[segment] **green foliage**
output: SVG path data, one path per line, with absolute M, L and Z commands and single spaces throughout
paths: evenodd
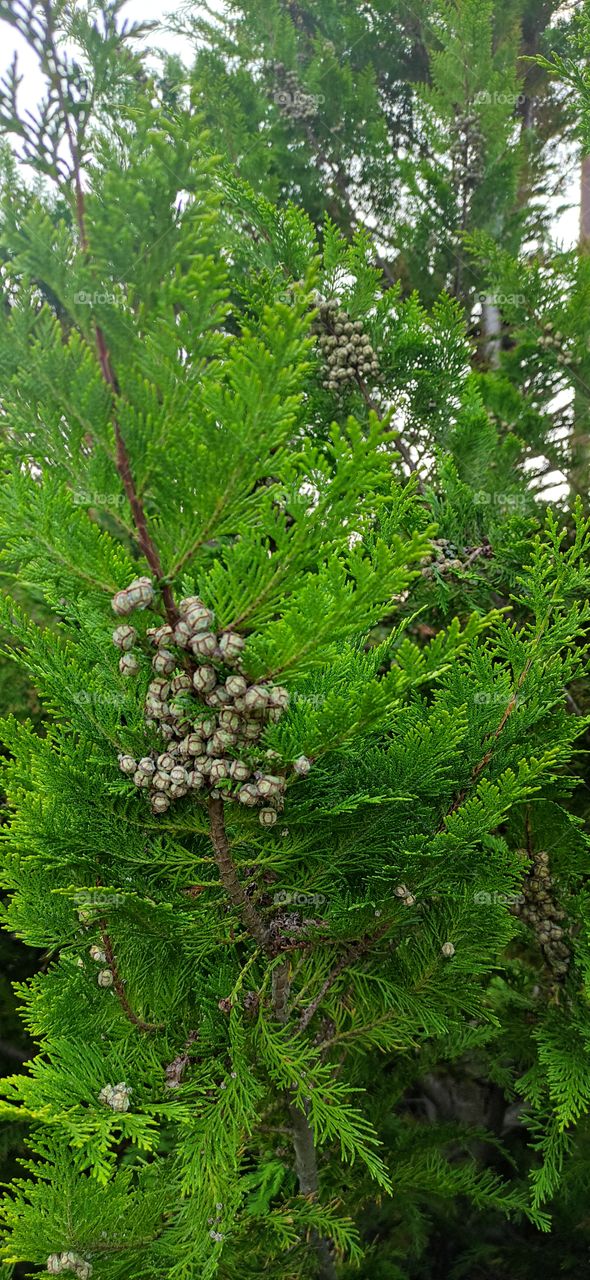
M 27 1127 L 28 1157 L 4 1198 L 6 1272 L 70 1250 L 91 1265 L 94 1279 L 342 1275 L 429 1277 L 428 1242 L 467 1206 L 470 1224 L 484 1223 L 483 1257 L 501 1216 L 514 1229 L 546 1233 L 552 1207 L 567 1220 L 587 1132 L 587 837 L 575 810 L 587 716 L 570 713 L 587 671 L 590 524 L 582 504 L 545 510 L 532 483 L 539 454 L 566 464 L 566 449 L 547 426 L 560 375 L 526 357 L 528 301 L 571 322 L 571 344 L 582 340 L 575 306 L 586 296 L 585 264 L 524 265 L 496 242 L 482 214 L 464 222 L 473 261 L 526 296 L 508 316 L 521 356 L 499 369 L 474 369 L 459 288 L 434 300 L 383 281 L 369 237 L 329 211 L 330 185 L 295 147 L 291 195 L 305 195 L 306 210 L 273 201 L 249 164 L 230 169 L 254 116 L 270 120 L 264 179 L 294 151 L 280 103 L 231 56 L 254 29 L 250 59 L 264 52 L 264 21 L 284 68 L 295 69 L 300 40 L 306 43 L 305 92 L 342 90 L 341 110 L 366 112 L 365 157 L 354 181 L 379 206 L 378 157 L 407 124 L 403 108 L 385 133 L 366 13 L 346 7 L 350 59 L 336 57 L 337 6 L 309 6 L 310 22 L 269 3 L 199 55 L 203 79 L 189 102 L 179 66 L 150 82 L 117 33 L 118 5 L 93 5 L 80 17 L 34 7 L 33 41 L 50 84 L 38 127 L 52 111 L 68 172 L 39 144 L 35 167 L 55 184 L 28 189 L 6 169 L 0 220 L 4 299 L 0 327 L 4 417 L 0 537 L 4 564 L 19 588 L 2 606 L 3 650 L 13 653 L 44 704 L 43 728 L 8 711 L 2 723 L 7 821 L 1 846 L 6 929 L 46 954 L 41 972 L 16 984 L 25 1029 L 38 1050 L 26 1068 L 2 1083 L 6 1123 Z M 163 753 L 167 741 L 144 706 L 154 677 L 151 629 L 176 620 L 179 599 L 198 595 L 213 613 L 215 633 L 241 637 L 240 670 L 248 684 L 284 689 L 283 706 L 254 730 L 285 790 L 266 827 L 224 778 L 158 812 L 119 762 Z M 515 39 L 494 43 L 495 7 L 464 2 L 428 14 L 432 82 L 416 98 L 440 197 L 435 217 L 445 217 L 452 197 L 438 164 L 458 106 L 494 85 L 480 118 L 497 151 L 498 184 L 514 195 L 520 151 L 502 92 L 515 91 Z M 379 361 L 373 385 L 357 372 L 335 391 L 327 385 L 317 327 L 328 300 L 336 300 Z M 125 676 L 113 638 L 112 596 L 147 575 L 154 591 L 132 615 L 134 671 Z M 114 83 L 108 130 L 76 104 L 77 62 L 56 60 L 56 38 L 75 38 L 99 104 Z M 221 163 L 195 120 L 194 107 L 230 82 Z M 518 909 L 538 893 L 554 910 L 568 961 L 556 969 L 539 919 Z M 423 60 L 400 18 L 394 35 L 407 78 L 425 79 Z M 459 1276 L 477 1252 L 478 1226 L 452 1267 Z M 477 196 L 493 221 L 496 210 L 485 180 Z M 187 693 L 177 716 L 206 714 Z M 183 652 L 178 665 L 192 676 L 200 664 Z M 379 5 L 377 28 L 392 17 L 392 5 Z M 457 82 L 457 56 L 471 73 Z

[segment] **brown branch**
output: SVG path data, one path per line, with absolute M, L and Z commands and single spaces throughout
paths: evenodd
M 160 586 L 168 620 L 173 627 L 178 620 L 178 613 L 170 584 L 164 580 L 164 574 L 158 550 L 149 532 L 146 515 L 135 486 L 128 454 L 117 417 L 113 413 L 112 422 L 115 437 L 116 453 L 115 464 L 130 505 L 140 547 L 154 575 Z M 115 397 L 120 393 L 104 335 L 99 325 L 95 324 L 96 347 L 100 366 L 103 377 Z
M 136 1014 L 130 1004 L 126 994 L 123 981 L 120 976 L 106 920 L 101 918 L 98 923 L 107 964 L 113 975 L 113 987 L 123 1010 L 128 1019 L 140 1030 L 144 1032 L 151 1032 L 165 1029 L 163 1024 L 147 1023 Z
M 229 898 L 242 918 L 244 924 L 265 954 L 274 958 L 273 945 L 269 932 L 246 893 L 238 877 L 231 855 L 231 850 L 225 829 L 223 800 L 210 798 L 208 804 L 210 823 L 210 836 L 222 884 Z M 287 1101 L 299 1188 L 303 1195 L 315 1199 L 318 1191 L 317 1155 L 312 1131 L 305 1112 L 296 1107 L 284 1090 Z M 275 967 L 272 974 L 273 1005 L 275 1016 L 283 1024 L 287 1021 L 290 967 L 288 960 Z M 311 1237 L 319 1260 L 318 1280 L 336 1280 L 336 1275 L 328 1241 L 313 1231 Z
M 350 963 L 362 956 L 369 948 L 373 944 L 380 940 L 388 930 L 391 922 L 387 921 L 373 934 L 367 935 L 351 945 L 343 955 L 336 963 L 331 970 L 317 995 L 302 1014 L 297 1028 L 299 1032 L 305 1031 L 327 993 L 332 987 L 340 975 Z
M 168 621 L 174 626 L 179 619 L 171 587 L 165 578 L 158 550 L 150 534 L 144 509 L 136 489 L 125 444 L 117 417 L 113 412 L 112 420 L 116 449 L 115 465 L 131 508 L 139 545 L 160 587 Z M 57 94 L 72 161 L 72 174 L 75 195 L 76 217 L 82 252 L 87 255 L 89 246 L 85 220 L 85 205 L 81 174 L 81 159 L 65 98 L 60 72 L 59 59 L 54 36 L 50 1 L 46 0 L 44 7 L 50 55 L 53 65 L 50 69 L 50 76 Z M 105 382 L 115 398 L 120 394 L 103 330 L 94 321 L 96 349 L 100 368 Z
M 518 695 L 532 667 L 535 655 L 536 645 L 544 628 L 542 627 L 533 642 L 533 652 L 526 661 L 508 702 L 501 719 L 493 734 L 489 735 L 490 745 L 482 758 L 473 769 L 469 782 L 456 797 L 448 812 L 444 816 L 438 828 L 439 833 L 444 830 L 446 819 L 460 807 L 467 795 L 491 760 L 498 740 L 507 722 L 518 704 Z
M 47 67 L 49 77 L 57 94 L 59 106 L 62 114 L 66 136 L 72 160 L 72 175 L 74 182 L 76 205 L 76 218 L 79 231 L 82 250 L 86 253 L 88 246 L 85 224 L 84 201 L 81 180 L 81 161 L 76 139 L 73 130 L 63 91 L 58 50 L 56 46 L 51 4 L 50 0 L 44 0 L 43 9 L 45 18 L 48 47 L 51 63 Z
M 412 458 L 409 450 L 398 435 L 393 440 L 393 445 L 407 466 L 411 473 L 417 475 L 417 488 L 420 493 L 424 494 L 425 488 L 419 473 L 417 464 Z M 364 400 L 368 408 L 376 415 L 380 422 L 383 422 L 383 416 L 379 407 L 372 397 L 361 375 L 357 373 L 356 380 Z
M 229 898 L 241 917 L 244 924 L 258 945 L 268 955 L 271 941 L 269 933 L 261 918 L 247 895 L 239 879 L 232 859 L 230 846 L 225 829 L 223 800 L 209 797 L 208 806 L 210 825 L 210 837 L 222 884 Z
M 275 1015 L 278 1021 L 282 1023 L 286 1022 L 288 1018 L 288 1000 L 290 992 L 290 964 L 289 959 L 286 959 L 272 971 L 272 998 Z
M 299 1021 L 297 1030 L 301 1033 L 304 1032 L 312 1019 L 325 996 L 334 984 L 340 975 L 357 953 L 357 949 L 351 948 L 345 953 L 335 965 L 324 982 L 317 995 L 303 1013 Z
M 307 1117 L 307 1111 L 303 1111 L 290 1102 L 288 1108 L 291 1124 L 291 1133 L 295 1155 L 295 1161 L 300 1193 L 312 1201 L 317 1199 L 319 1183 L 316 1149 L 312 1130 Z M 327 1238 L 321 1236 L 314 1230 L 310 1235 L 319 1261 L 318 1280 L 336 1280 L 336 1273 L 333 1259 Z

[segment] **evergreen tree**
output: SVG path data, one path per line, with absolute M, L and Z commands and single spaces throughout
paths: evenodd
M 18 990 L 26 1026 L 39 1049 L 27 1072 L 4 1081 L 6 1119 L 28 1125 L 30 1158 L 5 1199 L 6 1261 L 81 1277 L 348 1276 L 359 1266 L 370 1277 L 430 1275 L 429 1241 L 463 1204 L 486 1221 L 501 1216 L 544 1233 L 551 1199 L 584 1162 L 588 1083 L 586 834 L 572 807 L 576 745 L 587 721 L 570 713 L 566 694 L 586 674 L 590 525 L 579 501 L 571 512 L 544 512 L 525 482 L 531 454 L 487 413 L 458 300 L 442 297 L 431 310 L 384 283 L 365 233 L 348 242 L 330 222 L 321 232 L 292 204 L 277 207 L 211 154 L 181 81 L 150 82 L 110 0 L 83 11 L 15 1 L 1 12 L 33 41 L 49 86 L 38 121 L 20 118 L 10 80 L 0 101 L 5 127 L 52 189 L 22 186 L 8 164 L 1 212 L 3 463 L 0 527 L 7 567 L 42 598 L 53 625 L 40 626 L 16 600 L 6 601 L 2 620 L 47 709 L 45 732 L 7 716 L 2 728 L 10 825 L 2 856 L 9 928 L 52 961 Z M 487 1275 L 492 1243 L 467 1241 L 458 1266 Z M 515 1147 L 505 1118 L 524 1107 Z
M 547 191 L 557 182 L 553 140 L 563 132 L 564 106 L 539 64 L 529 59 L 556 36 L 550 24 L 566 25 L 561 3 L 534 4 L 511 0 L 443 0 L 434 4 L 408 4 L 387 0 L 367 7 L 316 0 L 247 2 L 225 4 L 222 14 L 184 12 L 175 25 L 195 38 L 194 95 L 220 149 L 238 165 L 242 176 L 271 199 L 296 199 L 320 228 L 326 212 L 349 239 L 360 226 L 374 229 L 381 265 L 389 279 L 400 278 L 406 288 L 419 287 L 424 302 L 433 301 L 442 287 L 454 291 L 472 310 L 482 284 L 462 241 L 465 231 L 488 230 L 500 244 L 517 249 L 532 235 L 547 239 Z
M 533 55 L 567 47 L 572 20 L 568 5 L 459 0 L 409 7 L 388 1 L 370 8 L 305 0 L 296 5 L 278 1 L 268 4 L 231 3 L 220 16 L 195 18 L 181 24 L 198 37 L 192 90 L 217 146 L 266 197 L 301 201 L 321 232 L 326 214 L 347 238 L 369 225 L 377 243 L 371 252 L 389 282 L 399 279 L 405 296 L 417 288 L 422 305 L 433 306 L 442 288 L 460 301 L 474 342 L 473 363 L 483 376 L 480 392 L 502 435 L 517 435 L 532 467 L 555 482 L 567 476 L 575 492 L 585 492 L 587 420 L 583 367 L 587 354 L 577 338 L 587 327 L 584 269 L 575 255 L 554 257 L 550 222 L 563 185 L 563 136 L 573 118 L 571 101 L 547 72 L 550 64 Z M 558 298 L 539 295 L 547 271 L 562 280 L 573 325 L 556 321 L 557 343 L 544 327 Z M 520 258 L 533 251 L 538 293 L 521 287 Z M 521 351 L 521 322 L 526 324 L 527 349 Z M 509 255 L 514 267 L 510 274 L 499 265 Z M 553 396 L 573 387 L 576 399 Z M 477 251 L 483 239 L 490 252 Z

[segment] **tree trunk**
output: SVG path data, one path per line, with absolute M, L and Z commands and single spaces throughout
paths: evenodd
M 501 318 L 499 310 L 495 303 L 486 298 L 482 302 L 481 328 L 482 332 L 482 351 L 486 362 L 489 368 L 494 369 L 499 368 L 501 348 Z

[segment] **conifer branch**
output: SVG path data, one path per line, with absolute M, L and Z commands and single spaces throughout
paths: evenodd
M 112 419 L 116 449 L 115 465 L 131 508 L 138 539 L 139 545 L 160 587 L 169 623 L 174 626 L 178 619 L 178 615 L 171 586 L 164 578 L 163 568 L 157 548 L 149 533 L 144 507 L 136 489 L 128 454 L 117 417 L 114 413 Z M 95 335 L 98 358 L 103 377 L 115 397 L 120 393 L 105 338 L 100 326 L 95 324 Z
M 77 224 L 79 231 L 81 248 L 85 254 L 88 250 L 88 242 L 85 223 L 85 212 L 81 176 L 81 163 L 80 154 L 65 98 L 59 63 L 59 56 L 55 40 L 51 0 L 44 0 L 43 9 L 46 25 L 46 32 L 50 62 L 47 68 L 49 77 L 57 96 L 72 161 L 72 174 L 74 185 Z
M 536 649 L 547 622 L 546 618 L 538 631 L 531 645 L 531 651 L 516 682 L 499 723 L 491 735 L 488 735 L 489 746 L 483 757 L 473 768 L 469 782 L 456 797 L 447 813 L 444 817 L 439 827 L 439 831 L 444 830 L 446 819 L 462 805 L 469 791 L 477 782 L 481 774 L 492 759 L 498 741 L 510 717 L 518 704 L 518 695 L 523 686 L 536 658 Z
M 319 992 L 301 1016 L 298 1026 L 299 1033 L 305 1031 L 325 996 L 335 983 L 342 972 L 353 962 L 361 957 L 372 945 L 380 940 L 389 930 L 390 922 L 386 921 L 374 934 L 367 935 L 349 947 L 339 960 L 335 964 L 322 985 Z
M 271 939 L 267 930 L 240 883 L 231 855 L 231 850 L 225 829 L 223 800 L 209 798 L 208 805 L 211 830 L 211 840 L 222 883 L 229 897 L 252 936 L 266 954 L 272 955 Z M 288 1104 L 297 1176 L 301 1194 L 315 1199 L 318 1191 L 318 1177 L 317 1156 L 313 1134 L 306 1115 L 289 1100 Z M 289 961 L 285 960 L 274 969 L 272 977 L 273 1009 L 278 1021 L 284 1024 L 288 1016 L 287 1004 L 289 992 Z M 327 1239 L 314 1232 L 312 1237 L 319 1261 L 318 1280 L 337 1280 Z
M 412 459 L 409 449 L 397 435 L 392 442 L 394 447 L 412 474 L 416 474 L 418 491 L 422 494 L 426 491 L 419 473 L 418 464 Z M 374 413 L 380 423 L 383 424 L 383 414 L 380 408 L 371 396 L 366 384 L 360 373 L 356 372 L 355 379 L 367 407 Z M 266 242 L 271 243 L 271 239 L 264 226 L 258 228 Z M 284 266 L 282 271 L 287 274 Z
M 186 549 L 174 564 L 170 571 L 170 577 L 175 578 L 183 570 L 185 566 L 193 557 L 196 553 L 207 541 L 211 532 L 215 527 L 216 522 L 226 506 L 228 496 L 226 491 L 218 500 L 207 524 L 190 546 Z
M 140 1031 L 151 1032 L 165 1029 L 163 1024 L 155 1024 L 146 1022 L 136 1014 L 130 1004 L 126 994 L 123 981 L 120 976 L 111 939 L 108 930 L 106 919 L 100 918 L 98 923 L 107 965 L 113 975 L 113 988 L 118 998 L 125 1015 Z
M 344 1042 L 357 1041 L 361 1037 L 380 1027 L 386 1028 L 392 1025 L 392 1012 L 388 1012 L 367 1023 L 358 1024 L 345 1031 L 330 1034 L 316 1042 L 324 1055 L 331 1048 Z
M 210 837 L 222 884 L 230 900 L 238 912 L 251 935 L 262 949 L 268 954 L 270 941 L 267 929 L 247 895 L 239 879 L 231 855 L 231 851 L 225 828 L 223 800 L 210 797 L 208 801 L 208 808 L 210 824 Z
M 570 414 L 546 406 L 574 365 L 585 364 L 584 279 L 564 279 L 561 266 L 549 290 L 546 263 L 502 317 L 505 335 L 518 350 L 483 388 L 469 374 L 471 332 L 455 300 L 410 293 L 419 258 L 419 283 L 453 275 L 453 226 L 440 252 L 428 233 L 457 202 L 445 199 L 449 173 L 477 231 L 476 175 L 443 165 L 441 195 L 411 243 L 412 213 L 395 239 L 383 229 L 380 261 L 349 201 L 376 208 L 375 226 L 391 196 L 397 146 L 383 165 L 383 133 L 364 94 L 365 128 L 349 165 L 344 132 L 326 129 L 297 72 L 274 62 L 252 2 L 224 43 L 224 56 L 267 61 L 291 88 L 274 96 L 306 149 L 295 163 L 306 211 L 265 200 L 266 166 L 249 189 L 231 173 L 237 218 L 217 217 L 208 149 L 200 160 L 193 137 L 193 99 L 180 66 L 153 86 L 139 63 L 121 78 L 120 0 L 97 0 L 77 19 L 57 0 L 0 0 L 0 11 L 36 48 L 47 89 L 38 113 L 19 126 L 17 68 L 0 84 L 0 125 L 13 130 L 34 172 L 50 176 L 72 211 L 66 227 L 39 184 L 30 198 L 3 201 L 7 461 L 14 464 L 0 503 L 1 536 L 29 595 L 43 583 L 38 627 L 5 617 L 56 719 L 49 738 L 6 717 L 4 774 L 11 831 L 4 876 L 7 922 L 17 936 L 45 949 L 36 981 L 22 984 L 29 1026 L 41 1039 L 41 1071 L 19 1070 L 7 1085 L 37 1123 L 26 1137 L 39 1172 L 31 1195 L 19 1186 L 8 1211 L 11 1259 L 81 1279 L 133 1260 L 141 1248 L 165 1273 L 293 1268 L 323 1280 L 354 1267 L 373 1238 L 365 1178 L 381 1185 L 380 1268 L 395 1267 L 397 1221 L 434 1196 L 477 1213 L 528 1211 L 520 1177 L 448 1146 L 454 1120 L 498 1133 L 479 1075 L 497 1076 L 493 1035 L 502 1057 L 503 1088 L 523 1093 L 544 1162 L 534 1161 L 535 1207 L 556 1194 L 575 1121 L 590 1109 L 586 1066 L 587 1012 L 569 964 L 578 965 L 576 930 L 551 893 L 551 851 L 534 852 L 548 821 L 565 891 L 583 888 L 583 834 L 569 809 L 573 745 L 582 708 L 590 525 L 580 513 L 549 515 L 529 564 L 524 519 L 504 520 L 521 503 L 532 531 L 548 480 L 527 459 L 558 459 L 566 476 Z M 398 574 L 412 573 L 412 553 L 397 549 L 438 515 L 449 570 L 444 591 L 424 573 L 418 612 L 426 617 L 405 633 L 401 714 L 385 715 L 380 650 L 366 651 L 362 621 L 374 606 L 388 631 L 395 626 Z M 97 815 L 122 909 L 113 915 L 105 898 L 80 920 L 93 918 L 102 1016 L 90 1023 L 67 943 L 69 895 Z M 302 890 L 338 885 L 329 920 L 273 909 L 266 890 L 251 894 L 239 850 L 251 843 L 268 885 L 281 867 Z M 478 131 L 479 110 L 467 117 L 487 57 L 455 105 L 455 70 L 423 104 L 435 143 L 416 157 L 430 191 L 440 133 Z M 112 634 L 124 695 L 108 647 L 109 599 L 127 565 L 129 547 L 158 593 L 167 629 L 125 617 Z M 539 984 L 529 945 L 512 942 L 505 909 L 524 853 L 509 840 L 494 855 L 493 832 L 525 807 L 523 900 L 548 972 Z M 483 640 L 459 621 L 457 642 L 439 636 L 444 617 L 518 602 L 519 623 Z M 342 120 L 356 89 L 321 20 L 312 80 L 325 74 L 343 97 Z M 212 348 L 211 299 L 237 299 L 232 322 L 204 385 L 190 361 Z M 280 514 L 261 476 L 280 439 L 298 499 Z M 75 288 L 109 282 L 123 291 L 134 261 L 129 328 Z M 457 1086 L 433 1123 L 409 1092 L 416 1077 L 430 1094 L 449 1067 Z M 251 689 L 246 640 L 261 657 L 255 683 L 264 686 L 288 671 L 291 712 L 265 752 L 287 691 Z M 81 594 L 75 616 L 65 607 L 66 646 L 42 614 L 53 616 L 65 573 Z M 489 975 L 501 968 L 522 999 L 498 1005 L 497 1027 L 489 1029 Z M 441 869 L 424 814 L 453 831 L 458 865 Z M 238 1241 L 230 1218 L 239 1196 L 245 1142 L 252 1213 Z M 380 101 L 409 109 L 394 67 L 370 78 Z M 94 147 L 94 103 L 110 100 L 114 145 Z M 481 151 L 502 104 L 481 113 L 483 144 L 452 144 L 464 170 Z M 515 287 L 517 262 L 495 263 L 491 236 L 470 252 L 489 255 L 499 289 Z M 333 392 L 304 407 L 312 333 L 318 336 L 317 385 Z M 68 298 L 83 297 L 82 342 L 64 343 Z M 409 1107 L 416 1141 L 394 1146 L 391 1125 L 374 1125 L 394 1107 L 402 1128 Z M 301 779 L 289 850 L 277 838 L 285 794 L 291 828 L 291 783 Z M 152 400 L 164 357 L 168 408 L 154 438 Z M 503 1052 L 507 1032 L 535 1039 L 524 1077 L 518 1055 Z M 325 280 L 317 314 L 307 293 L 304 319 L 294 279 Z M 184 1010 L 167 1051 L 163 987 Z M 197 566 L 205 601 L 176 590 L 186 564 Z M 280 0 L 304 41 L 306 0 Z M 145 1153 L 140 1179 L 126 1177 L 127 1146 Z M 411 849 L 411 889 L 383 880 L 384 865 L 401 877 Z M 375 1061 L 399 1054 L 394 1093 Z M 277 176 L 292 143 L 271 130 Z M 376 1105 L 364 1116 L 357 1086 L 372 1078 Z M 457 49 L 455 20 L 438 24 L 441 47 Z M 550 358 L 533 362 L 531 338 L 544 329 Z M 252 227 L 256 252 L 235 252 L 236 233 Z M 463 862 L 481 893 L 456 893 Z M 390 432 L 395 397 L 407 412 L 402 432 Z M 164 250 L 156 263 L 135 251 L 153 238 Z M 341 420 L 350 397 L 360 415 L 351 435 Z M 104 1053 L 109 1019 L 121 1034 L 116 1053 Z M 465 685 L 482 693 L 465 725 Z M 192 1096 L 203 1095 L 196 1128 L 186 1120 Z M 107 1112 L 128 1113 L 123 1143 Z M 222 67 L 198 81 L 205 103 Z M 144 313 L 153 338 L 136 358 Z M 280 49 L 292 67 L 309 65 L 293 47 Z M 298 162 L 319 160 L 309 188 Z M 406 914 L 437 885 L 429 910 Z M 315 764 L 345 744 L 335 768 Z M 194 195 L 173 217 L 174 192 Z M 228 1036 L 215 1032 L 220 1013 L 231 1016 Z M 208 887 L 221 902 L 210 916 L 204 901 Z M 457 290 L 472 266 L 457 259 Z M 169 1099 L 156 1116 L 144 1097 Z M 112 786 L 115 757 L 128 781 Z M 140 459 L 156 450 L 157 476 Z M 390 292 L 374 268 L 401 282 Z
M 350 962 L 359 952 L 351 949 L 346 952 L 334 966 L 322 985 L 317 995 L 302 1014 L 298 1024 L 298 1030 L 301 1034 L 306 1030 L 325 996 L 329 991 L 337 980 L 340 975 Z
M 302 1111 L 290 1102 L 288 1108 L 292 1126 L 292 1135 L 299 1186 L 301 1193 L 315 1199 L 318 1191 L 318 1175 L 317 1156 L 313 1134 L 306 1112 Z M 383 925 L 376 935 L 362 939 L 357 945 L 349 947 L 333 968 L 323 984 L 318 994 L 303 1013 L 296 1028 L 298 1033 L 304 1033 L 325 996 L 348 965 L 362 954 L 369 946 L 386 932 L 388 925 Z M 336 1280 L 336 1272 L 328 1241 L 314 1232 L 312 1237 L 319 1261 L 318 1280 Z M 282 1019 L 286 1020 L 286 1010 Z
M 113 412 L 112 421 L 116 448 L 115 465 L 131 508 L 139 545 L 160 587 L 168 619 L 172 626 L 176 624 L 178 616 L 171 588 L 165 577 L 158 550 L 150 534 L 144 508 L 136 488 L 127 451 L 117 416 Z M 82 252 L 87 255 L 89 246 L 86 224 L 80 153 L 64 94 L 52 21 L 51 0 L 45 0 L 43 7 L 46 20 L 47 41 L 51 62 L 49 69 L 50 78 L 57 95 L 72 162 L 71 174 L 74 186 L 76 219 Z M 99 364 L 103 378 L 115 399 L 120 393 L 104 333 L 98 323 L 94 322 L 96 348 Z
M 412 474 L 414 474 L 417 478 L 416 482 L 418 491 L 423 495 L 425 492 L 425 487 L 419 472 L 417 463 L 412 459 L 410 451 L 399 435 L 392 440 L 394 447 Z M 364 380 L 360 374 L 356 374 L 356 379 L 362 396 L 369 410 L 373 412 L 381 423 L 383 422 L 383 415 L 379 407 L 371 395 Z

